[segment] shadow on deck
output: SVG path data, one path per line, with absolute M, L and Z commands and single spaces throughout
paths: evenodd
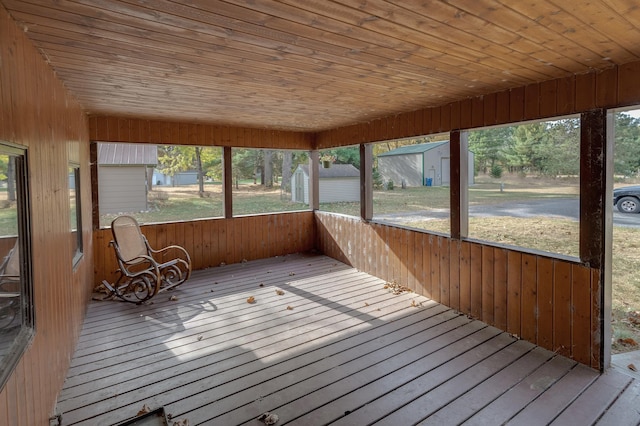
M 91 303 L 75 355 L 57 406 L 65 425 L 111 425 L 134 418 L 145 406 L 152 410 L 162 406 L 174 421 L 187 418 L 189 425 L 263 424 L 255 419 L 266 410 L 279 415 L 278 425 L 451 424 L 634 424 L 640 423 L 640 385 L 637 380 L 613 370 L 601 375 L 590 369 L 410 292 L 396 295 L 384 288 L 385 282 L 324 256 L 292 255 L 196 271 L 190 282 L 142 307 L 113 301 Z M 253 295 L 255 303 L 246 303 Z

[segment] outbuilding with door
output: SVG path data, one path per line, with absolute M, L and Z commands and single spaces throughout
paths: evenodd
M 399 186 L 403 184 L 410 187 L 425 186 L 438 186 L 450 184 L 450 144 L 448 140 L 403 146 L 378 155 L 378 170 L 385 184 L 391 181 L 394 185 Z M 468 164 L 469 185 L 474 183 L 474 154 L 469 151 Z
M 360 172 L 357 168 L 350 164 L 331 164 L 329 168 L 319 167 L 319 203 L 340 202 L 356 202 L 360 200 Z M 297 167 L 292 176 L 292 201 L 309 204 L 309 165 L 305 164 Z

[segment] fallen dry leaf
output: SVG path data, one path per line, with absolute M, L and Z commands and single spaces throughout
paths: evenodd
M 288 310 L 292 310 L 295 309 L 291 306 L 287 306 L 286 310 L 287 309 Z
M 251 304 L 255 303 L 255 298 L 256 297 L 252 296 L 247 299 L 247 303 Z
M 393 294 L 396 295 L 403 294 L 401 293 L 407 292 L 411 293 L 413 291 L 406 286 L 402 286 L 394 281 L 392 282 L 388 282 L 384 285 L 383 289 L 390 289 Z
M 289 272 L 289 276 L 293 276 L 296 274 L 293 272 Z
M 203 336 L 201 335 L 197 337 L 197 340 L 200 341 L 203 339 Z
M 414 307 L 418 307 L 418 306 L 415 301 L 416 300 L 412 300 L 411 306 Z
M 171 301 L 177 301 L 178 299 L 178 297 L 174 295 L 170 296 L 168 300 Z
M 618 339 L 618 343 L 629 346 L 636 346 L 639 344 L 632 338 L 625 338 L 623 339 Z
M 636 372 L 638 371 L 634 364 L 630 364 L 626 367 L 630 370 Z
M 266 412 L 256 419 L 265 423 L 265 425 L 269 426 L 274 425 L 279 421 L 279 417 L 277 414 L 273 413 Z
M 285 293 L 285 292 L 279 289 L 277 289 L 276 292 L 277 295 L 284 295 Z
M 264 283 L 260 283 L 259 286 L 260 287 L 264 287 Z
M 366 302 L 364 302 L 364 305 L 365 307 L 368 306 L 370 305 Z
M 180 419 L 178 420 L 173 422 L 172 426 L 188 426 L 189 424 L 188 419 Z
M 137 414 L 137 416 L 140 416 L 147 413 L 151 412 L 151 410 L 145 403 L 143 406 Z

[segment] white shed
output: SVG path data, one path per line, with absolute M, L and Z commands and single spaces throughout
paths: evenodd
M 360 201 L 360 171 L 351 164 L 332 164 L 330 168 L 319 167 L 319 203 L 340 202 L 355 202 Z M 292 201 L 309 204 L 309 165 L 299 165 L 294 172 L 292 176 Z
M 398 187 L 404 182 L 406 186 L 414 187 L 421 186 L 438 186 L 450 184 L 450 147 L 449 140 L 404 146 L 378 155 L 378 170 L 384 182 L 392 181 Z M 468 164 L 469 185 L 474 183 L 474 154 L 469 151 Z
M 147 210 L 147 168 L 157 166 L 157 145 L 118 143 L 98 143 L 98 185 L 99 207 L 101 214 L 110 213 L 134 212 Z

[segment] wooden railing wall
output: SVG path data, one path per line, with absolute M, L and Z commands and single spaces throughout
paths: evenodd
M 91 218 L 88 120 L 81 107 L 67 91 L 46 62 L 9 15 L 4 7 L 0 5 L 0 141 L 16 144 L 27 148 L 31 209 L 31 230 L 35 320 L 36 333 L 32 343 L 27 349 L 5 385 L 0 391 L 0 425 L 48 425 L 80 332 L 92 286 L 93 256 L 91 220 L 83 220 L 84 256 L 74 269 L 71 244 L 68 164 L 70 160 L 80 164 L 82 211 L 83 218 Z
M 320 250 L 325 254 L 387 281 L 402 284 L 418 293 L 489 324 L 594 368 L 600 368 L 599 296 L 600 292 L 600 271 L 574 262 L 467 241 L 462 241 L 405 228 L 376 223 L 368 223 L 356 218 L 317 211 L 315 215 Z
M 90 138 L 94 141 L 151 143 L 159 144 L 208 146 L 219 146 L 281 149 L 312 150 L 314 134 L 309 133 L 264 129 L 247 128 L 209 124 L 176 122 L 105 116 L 92 116 L 89 121 L 90 127 Z
M 143 225 L 141 229 L 153 247 L 159 248 L 172 244 L 181 245 L 189 252 L 194 270 L 239 262 L 284 255 L 299 252 L 309 251 L 315 247 L 314 218 L 312 211 L 238 217 L 230 219 L 208 219 L 183 222 Z M 108 245 L 112 237 L 110 229 L 102 229 L 94 231 L 95 284 L 100 283 L 104 279 L 112 282 L 117 276 L 115 272 L 117 268 L 113 249 Z
M 315 140 L 317 149 L 425 135 L 456 130 L 484 127 L 573 114 L 587 111 L 592 109 L 628 106 L 640 104 L 640 61 L 618 66 L 605 70 L 536 83 L 478 97 L 466 99 L 446 105 L 403 113 L 318 133 Z

